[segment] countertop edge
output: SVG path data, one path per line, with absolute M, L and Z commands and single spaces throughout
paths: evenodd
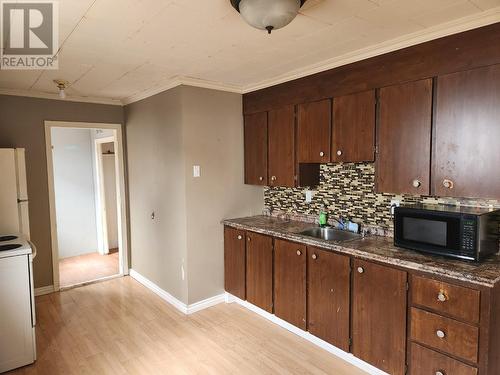
M 348 247 L 349 241 L 342 244 L 336 243 L 328 243 L 322 240 L 317 240 L 313 238 L 309 238 L 298 234 L 280 232 L 275 230 L 258 228 L 260 227 L 235 222 L 230 219 L 221 220 L 221 224 L 237 229 L 250 231 L 286 240 L 293 241 L 327 250 L 332 250 L 342 254 L 353 256 L 360 259 L 378 262 L 407 269 L 449 278 L 483 287 L 494 288 L 500 279 L 500 276 L 494 280 L 477 278 L 468 278 L 463 274 L 458 272 L 448 271 L 444 274 L 442 269 L 423 264 L 395 258 L 390 258 Z

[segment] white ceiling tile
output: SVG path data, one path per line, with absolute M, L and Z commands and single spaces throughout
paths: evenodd
M 194 1 L 190 0 L 60 0 L 60 40 L 63 44 L 59 56 L 59 70 L 42 72 L 24 71 L 0 71 L 0 88 L 23 89 L 56 92 L 52 79 L 58 78 L 69 80 L 73 84 L 68 90 L 69 94 L 115 98 L 124 98 L 161 85 L 177 77 L 188 77 L 246 87 L 287 74 L 294 74 L 307 67 L 313 67 L 346 54 L 421 30 L 500 6 L 500 0 L 308 0 L 295 20 L 285 28 L 273 31 L 271 35 L 248 26 L 227 0 Z

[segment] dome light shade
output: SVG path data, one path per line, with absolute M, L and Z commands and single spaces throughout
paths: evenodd
M 250 25 L 258 29 L 267 30 L 269 34 L 273 30 L 281 28 L 289 24 L 297 15 L 301 7 L 305 1 L 297 0 L 238 0 L 231 0 L 232 5 L 239 11 L 243 19 Z

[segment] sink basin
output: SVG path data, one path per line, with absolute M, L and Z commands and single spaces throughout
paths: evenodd
M 347 241 L 361 238 L 361 235 L 350 232 L 340 230 L 330 227 L 323 227 L 325 228 L 318 227 L 314 227 L 299 233 L 299 234 L 329 241 Z

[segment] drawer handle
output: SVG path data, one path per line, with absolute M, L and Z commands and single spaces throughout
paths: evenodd
M 438 371 L 434 374 L 437 375 L 446 375 L 444 371 Z
M 442 339 L 445 338 L 446 335 L 444 331 L 440 330 L 437 330 L 436 333 L 437 337 Z
M 312 259 L 315 260 L 318 258 L 316 254 L 312 254 Z
M 242 240 L 242 235 L 238 235 L 237 238 L 238 240 Z
M 447 295 L 443 292 L 441 291 L 438 295 L 437 297 L 438 301 L 442 302 L 446 302 L 448 299 Z
M 302 255 L 302 252 L 299 250 L 297 250 L 296 253 L 299 257 L 300 256 Z
M 364 273 L 364 268 L 362 267 L 358 267 L 357 270 L 359 274 L 360 272 L 360 274 Z

